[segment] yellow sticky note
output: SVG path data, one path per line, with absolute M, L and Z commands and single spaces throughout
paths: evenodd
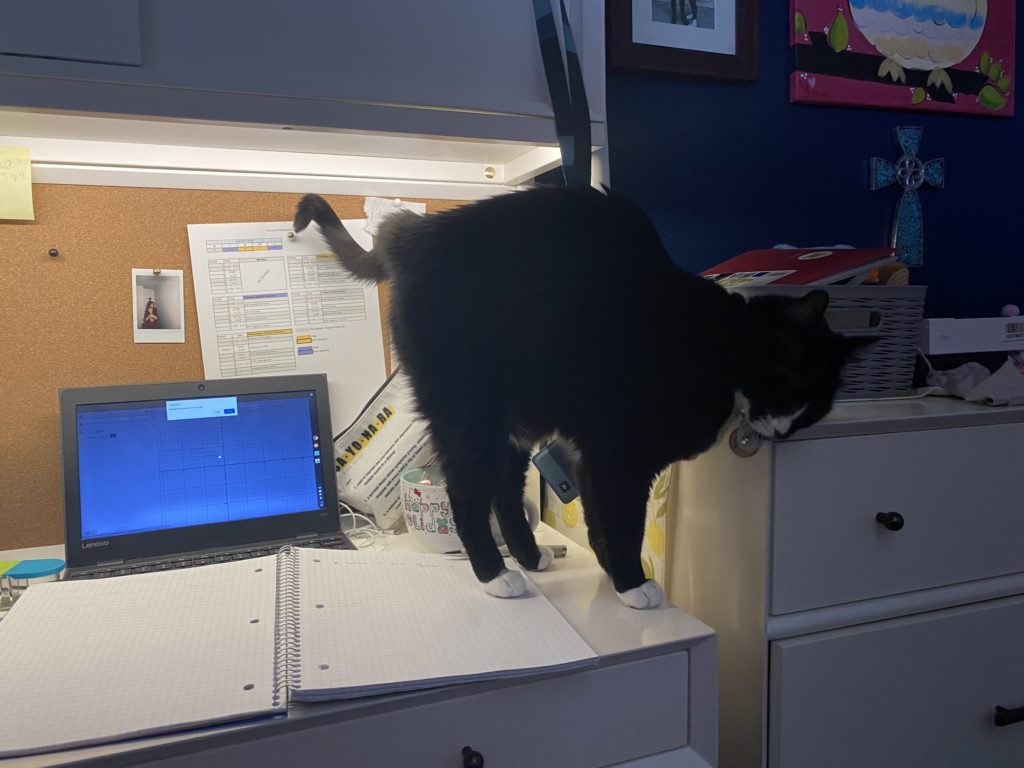
M 0 220 L 34 220 L 32 196 L 30 154 L 28 148 L 0 146 Z

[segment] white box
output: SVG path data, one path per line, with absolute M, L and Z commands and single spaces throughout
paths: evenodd
M 1008 317 L 957 319 L 952 318 L 926 319 L 922 321 L 921 350 L 926 355 L 999 351 L 1014 352 L 1024 349 L 1024 316 Z

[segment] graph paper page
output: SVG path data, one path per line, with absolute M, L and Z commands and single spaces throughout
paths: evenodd
M 498 599 L 485 593 L 467 561 L 450 559 L 441 555 L 394 552 L 346 551 L 299 549 L 298 554 L 301 643 L 298 678 L 290 697 L 307 700 L 349 697 L 580 666 L 597 660 L 594 652 L 528 579 L 528 592 L 518 599 Z
M 274 640 L 276 557 L 270 556 L 250 560 L 98 580 L 48 583 L 30 587 L 0 624 L 0 684 L 5 704 L 0 723 L 0 757 L 66 748 L 274 713 Z

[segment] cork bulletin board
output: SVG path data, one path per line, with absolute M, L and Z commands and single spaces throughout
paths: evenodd
M 291 220 L 298 194 L 35 184 L 33 190 L 36 221 L 23 223 L 0 222 L 0 445 L 0 550 L 63 543 L 63 497 L 58 414 L 59 388 L 202 379 L 203 369 L 187 235 L 187 224 Z M 134 344 L 131 320 L 131 268 L 184 269 L 185 344 Z M 363 196 L 325 196 L 342 218 L 363 218 Z M 428 214 L 462 204 L 458 201 L 426 200 Z M 390 372 L 390 336 L 384 327 L 385 361 Z M 387 318 L 387 290 L 381 287 L 382 317 Z M 60 255 L 47 255 L 53 247 Z

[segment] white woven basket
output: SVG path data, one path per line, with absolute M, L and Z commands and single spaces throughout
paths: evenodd
M 863 350 L 844 367 L 842 384 L 836 399 L 847 400 L 904 395 L 911 389 L 926 292 L 926 286 L 889 287 L 879 286 L 780 286 L 764 285 L 732 288 L 736 292 L 748 297 L 774 294 L 802 296 L 814 289 L 826 290 L 831 296 L 826 318 L 835 331 L 852 336 L 878 336 L 880 341 Z

